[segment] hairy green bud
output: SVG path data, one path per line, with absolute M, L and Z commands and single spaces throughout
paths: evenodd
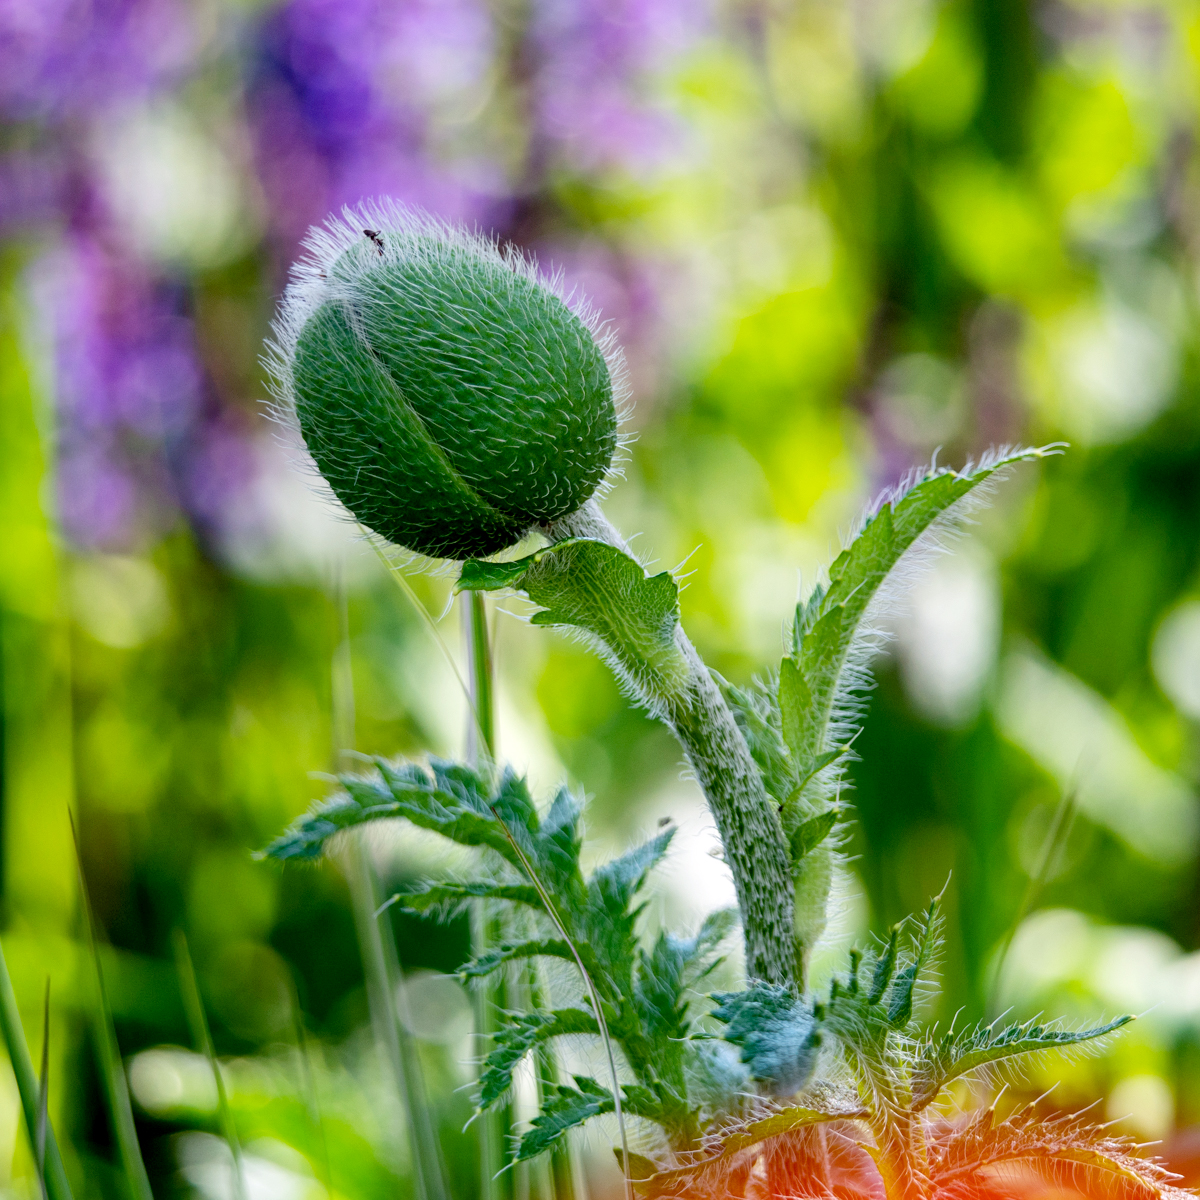
M 574 513 L 604 482 L 618 444 L 618 408 L 623 398 L 624 372 L 619 350 L 588 307 L 570 302 L 521 255 L 500 250 L 495 243 L 387 202 L 348 210 L 311 231 L 280 308 L 268 357 L 280 410 L 300 431 L 311 457 L 339 500 L 363 524 L 390 541 L 424 555 L 456 559 L 490 555 L 520 540 L 530 528 Z

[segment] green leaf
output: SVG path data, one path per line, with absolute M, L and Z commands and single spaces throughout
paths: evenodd
M 832 809 L 806 820 L 799 824 L 791 835 L 789 840 L 793 863 L 797 865 L 829 836 L 836 824 L 840 813 Z
M 736 910 L 729 909 L 711 914 L 694 938 L 679 938 L 666 932 L 660 934 L 649 954 L 639 949 L 634 996 L 643 1029 L 653 1046 L 656 1072 L 679 1095 L 687 1095 L 685 1076 L 685 1040 L 690 1033 L 689 1000 L 697 982 L 715 966 L 713 953 L 733 928 L 737 918 Z
M 650 870 L 663 858 L 677 830 L 672 826 L 623 855 L 604 864 L 593 873 L 589 882 L 589 890 L 594 896 L 598 906 L 614 921 L 627 915 L 630 904 L 643 885 Z
M 627 1161 L 621 1147 L 614 1147 L 613 1152 L 622 1171 L 635 1183 L 649 1179 L 656 1174 L 657 1168 L 654 1162 L 645 1156 L 633 1152 L 629 1152 Z
M 543 883 L 551 892 L 565 896 L 577 897 L 583 894 L 583 880 L 579 859 L 582 843 L 579 827 L 582 807 L 580 802 L 565 785 L 558 792 L 545 818 L 541 821 L 533 847 L 533 857 L 539 868 Z
M 712 1167 L 771 1137 L 776 1137 L 818 1124 L 834 1121 L 856 1120 L 865 1118 L 868 1114 L 863 1109 L 849 1108 L 820 1109 L 803 1105 L 796 1105 L 780 1109 L 768 1115 L 749 1122 L 739 1122 L 728 1132 L 714 1153 L 683 1166 L 660 1172 L 650 1177 L 635 1176 L 639 1182 L 651 1184 L 657 1190 L 652 1194 L 663 1195 L 675 1194 L 669 1185 L 677 1185 L 692 1175 Z
M 505 943 L 486 951 L 460 967 L 458 973 L 463 982 L 487 976 L 506 963 L 541 956 L 561 958 L 573 964 L 575 960 L 569 944 L 561 939 L 532 939 L 516 943 Z
M 766 789 L 782 806 L 797 789 L 796 772 L 782 737 L 776 681 L 756 678 L 749 687 L 743 689 L 727 683 L 722 684 L 723 692 L 755 762 L 761 772 Z
M 933 900 L 919 924 L 913 954 L 896 973 L 887 1000 L 888 1020 L 895 1029 L 902 1029 L 911 1021 L 913 1006 L 913 995 L 916 984 L 939 942 L 940 921 L 939 917 L 940 901 L 940 897 Z
M 520 863 L 491 806 L 486 779 L 468 767 L 432 758 L 428 770 L 414 763 L 394 764 L 377 758 L 378 773 L 373 776 L 345 775 L 340 780 L 345 790 L 313 808 L 263 851 L 261 856 L 279 859 L 315 859 L 321 855 L 333 834 L 379 819 L 402 817 L 465 845 L 490 847 L 518 867 Z M 520 799 L 537 818 L 523 781 L 507 772 L 499 790 L 508 798 L 511 811 L 520 811 Z
M 771 1137 L 778 1136 L 798 1129 L 833 1120 L 857 1119 L 866 1115 L 863 1110 L 847 1110 L 832 1113 L 800 1105 L 785 1108 L 766 1117 L 750 1123 L 727 1138 L 722 1147 L 722 1156 L 729 1156 Z
M 997 1023 L 980 1024 L 958 1033 L 949 1032 L 940 1039 L 927 1039 L 919 1046 L 912 1074 L 913 1109 L 918 1112 L 932 1102 L 949 1082 L 989 1064 L 1019 1055 L 1066 1048 L 1108 1035 L 1132 1021 L 1134 1017 L 1126 1015 L 1099 1027 L 1076 1031 L 1050 1028 L 1033 1021 L 997 1028 Z
M 900 927 L 897 925 L 892 928 L 883 952 L 876 960 L 871 983 L 867 996 L 867 1002 L 872 1005 L 880 1003 L 893 977 L 896 966 Z
M 598 1115 L 614 1111 L 615 1106 L 612 1093 L 587 1076 L 574 1076 L 576 1087 L 548 1084 L 541 1113 L 531 1121 L 533 1127 L 521 1140 L 515 1162 L 526 1161 L 550 1149 L 571 1129 Z
M 544 609 L 532 617 L 533 624 L 574 627 L 595 639 L 620 674 L 648 704 L 679 691 L 687 675 L 686 663 L 674 640 L 679 618 L 678 587 L 668 571 L 649 577 L 637 562 L 626 553 L 606 543 L 590 539 L 568 539 L 514 562 L 501 564 L 466 561 L 457 586 L 459 590 L 489 590 L 505 586 L 523 591 Z
M 494 1047 L 485 1059 L 480 1084 L 479 1108 L 487 1109 L 510 1090 L 515 1067 L 531 1049 L 555 1037 L 571 1034 L 600 1034 L 599 1026 L 592 1014 L 576 1007 L 549 1011 L 538 1011 L 512 1015 L 496 1033 Z
M 885 499 L 861 531 L 830 567 L 828 588 L 818 588 L 806 604 L 799 605 L 794 623 L 793 652 L 781 663 L 778 693 L 783 737 L 797 764 L 814 763 L 827 749 L 828 735 L 856 680 L 852 662 L 863 618 L 880 587 L 903 556 L 933 528 L 953 517 L 955 510 L 978 485 L 1013 463 L 1043 457 L 1054 449 L 1020 449 L 960 473 L 945 469 L 931 472 L 900 495 Z
M 579 917 L 577 929 L 579 941 L 587 945 L 601 967 L 603 978 L 597 981 L 612 999 L 631 992 L 632 972 L 637 953 L 636 919 L 639 911 L 631 907 L 649 872 L 663 857 L 675 832 L 672 827 L 628 853 L 599 867 L 588 880 L 586 891 L 586 905 Z
M 452 914 L 470 899 L 488 899 L 521 904 L 538 909 L 542 907 L 540 896 L 534 886 L 518 884 L 501 884 L 484 880 L 459 883 L 425 884 L 412 891 L 396 893 L 391 897 L 391 901 L 412 912 L 425 913 L 439 910 Z
M 724 1039 L 740 1048 L 742 1059 L 755 1079 L 771 1084 L 779 1094 L 791 1094 L 803 1087 L 811 1077 L 820 1041 L 812 1008 L 807 1000 L 796 997 L 787 987 L 756 981 L 743 992 L 714 994 L 717 1005 L 711 1016 L 727 1024 Z
M 797 770 L 798 780 L 793 792 L 786 803 L 785 808 L 793 806 L 798 802 L 810 782 L 823 770 L 837 761 L 849 752 L 851 747 L 847 746 L 837 747 L 819 755 L 814 759 L 798 764 Z
M 886 944 L 864 955 L 852 950 L 850 973 L 831 981 L 827 1000 L 813 1007 L 818 1029 L 835 1037 L 865 1073 L 891 1078 L 907 1062 L 907 1050 L 896 1060 L 895 1053 L 912 1018 L 914 990 L 939 943 L 939 897 L 918 920 L 908 948 L 900 948 L 900 926 L 893 929 Z

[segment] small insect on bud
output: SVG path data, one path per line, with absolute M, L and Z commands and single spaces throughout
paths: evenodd
M 361 523 L 392 542 L 424 555 L 456 559 L 489 555 L 515 543 L 532 527 L 562 518 L 582 506 L 604 482 L 618 443 L 617 424 L 624 374 L 620 353 L 588 308 L 569 303 L 520 254 L 503 252 L 494 243 L 389 202 L 347 211 L 310 232 L 276 320 L 268 359 L 281 409 L 298 427 L 310 454 L 336 496 Z

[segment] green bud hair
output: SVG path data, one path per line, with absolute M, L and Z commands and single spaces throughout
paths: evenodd
M 453 559 L 489 555 L 515 543 L 533 526 L 559 520 L 581 507 L 604 482 L 618 445 L 618 410 L 624 401 L 624 364 L 614 340 L 587 306 L 566 297 L 520 253 L 503 251 L 493 242 L 387 201 L 359 206 L 309 231 L 276 319 L 267 357 L 280 414 L 298 429 L 319 472 L 355 519 L 386 539 L 420 554 Z

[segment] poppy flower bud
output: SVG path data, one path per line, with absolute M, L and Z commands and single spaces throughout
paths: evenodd
M 455 559 L 490 555 L 518 541 L 532 526 L 558 520 L 584 505 L 606 478 L 617 446 L 617 407 L 622 398 L 623 366 L 619 352 L 588 309 L 570 304 L 521 255 L 503 252 L 490 241 L 387 202 L 351 210 L 311 230 L 276 319 L 268 360 L 280 406 L 296 424 L 317 467 L 340 501 L 360 522 L 391 542 L 425 555 Z

